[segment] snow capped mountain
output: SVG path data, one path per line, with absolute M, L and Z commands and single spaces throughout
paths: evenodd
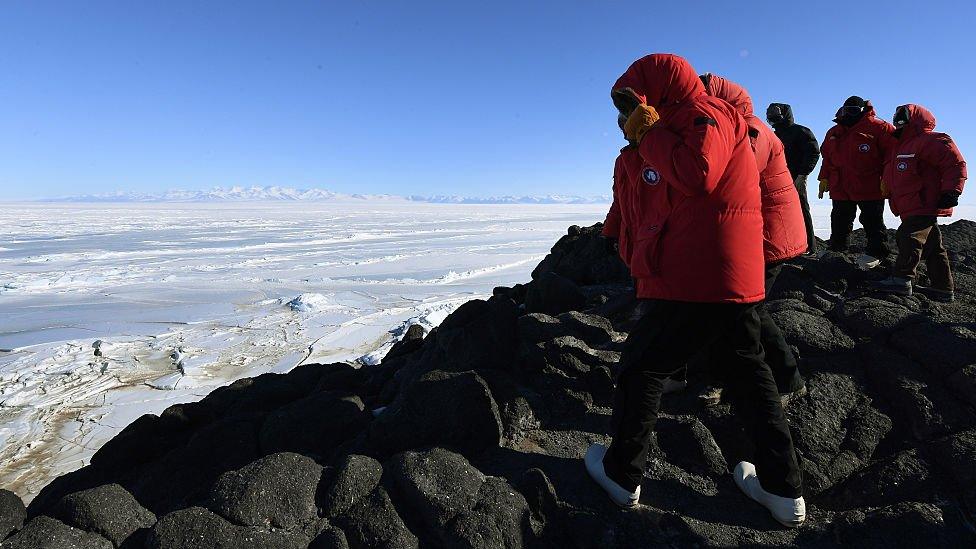
M 327 201 L 342 202 L 349 201 L 354 202 L 371 201 L 441 203 L 448 204 L 593 204 L 610 202 L 609 196 L 597 196 L 587 197 L 572 195 L 474 197 L 440 195 L 434 196 L 413 195 L 408 197 L 383 194 L 344 194 L 322 189 L 300 189 L 276 186 L 261 187 L 257 186 L 248 187 L 235 186 L 227 188 L 218 187 L 208 190 L 171 190 L 160 193 L 142 193 L 119 191 L 113 193 L 93 194 L 64 197 L 46 200 L 54 202 L 200 202 L 223 201 L 303 201 L 316 202 Z

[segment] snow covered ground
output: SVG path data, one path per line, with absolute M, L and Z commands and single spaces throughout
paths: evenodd
M 410 322 L 432 328 L 465 300 L 489 294 L 493 286 L 527 281 L 532 268 L 570 224 L 590 224 L 603 218 L 607 205 L 460 205 L 356 201 L 352 203 L 85 203 L 0 204 L 0 485 L 30 500 L 52 477 L 85 465 L 97 448 L 142 413 L 158 413 L 171 404 L 199 399 L 217 387 L 246 376 L 286 371 L 303 362 L 377 361 Z M 829 225 L 829 202 L 814 204 L 817 233 L 825 238 Z M 976 206 L 962 208 L 962 216 L 976 219 Z
M 303 362 L 378 361 L 407 324 L 420 323 L 431 329 L 465 300 L 490 294 L 493 286 L 526 281 L 531 270 L 570 224 L 589 224 L 603 219 L 606 205 L 459 205 L 359 203 L 268 203 L 0 204 L 0 485 L 30 500 L 52 477 L 85 465 L 98 447 L 143 413 L 158 413 L 171 404 L 199 399 L 215 388 L 242 377 L 286 371 Z

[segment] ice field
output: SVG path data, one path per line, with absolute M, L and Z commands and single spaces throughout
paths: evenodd
M 523 281 L 569 224 L 600 221 L 607 206 L 525 206 L 394 204 L 278 204 L 7 204 L 0 213 L 0 484 L 29 499 L 52 477 L 84 465 L 97 448 L 142 413 L 158 413 L 171 404 L 199 399 L 213 389 L 239 378 L 288 370 L 305 361 L 327 362 L 357 360 L 367 363 L 381 356 L 406 324 L 418 322 L 430 329 L 465 300 L 489 294 L 495 285 Z
M 85 465 L 98 447 L 143 413 L 158 413 L 173 403 L 197 400 L 218 386 L 266 372 L 285 372 L 303 362 L 359 361 L 366 365 L 379 359 L 410 322 L 433 327 L 465 300 L 490 294 L 492 287 L 526 281 L 532 269 L 570 224 L 590 224 L 603 219 L 607 205 L 460 205 L 409 203 L 317 203 L 178 203 L 0 204 L 0 484 L 29 500 L 53 477 Z M 827 236 L 827 201 L 815 205 L 818 234 Z M 960 213 L 972 219 L 973 206 Z

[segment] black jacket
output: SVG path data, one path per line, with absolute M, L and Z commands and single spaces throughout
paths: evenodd
M 778 104 L 787 121 L 773 125 L 777 137 L 783 142 L 789 171 L 794 178 L 800 175 L 807 175 L 813 171 L 820 157 L 819 142 L 810 129 L 804 126 L 795 124 L 791 107 L 787 104 Z

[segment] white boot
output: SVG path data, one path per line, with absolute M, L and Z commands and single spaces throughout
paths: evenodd
M 751 463 L 743 461 L 737 464 L 733 472 L 734 481 L 741 490 L 749 497 L 767 508 L 774 518 L 783 525 L 789 527 L 798 527 L 805 519 L 805 502 L 802 496 L 796 499 L 783 497 L 772 494 L 763 489 L 757 476 L 755 466 Z
M 635 492 L 630 492 L 609 478 L 606 474 L 604 469 L 603 460 L 608 448 L 601 444 L 593 444 L 588 449 L 584 459 L 586 470 L 593 480 L 604 489 L 612 501 L 621 507 L 630 508 L 635 507 L 638 502 L 640 494 L 640 487 L 638 486 Z

